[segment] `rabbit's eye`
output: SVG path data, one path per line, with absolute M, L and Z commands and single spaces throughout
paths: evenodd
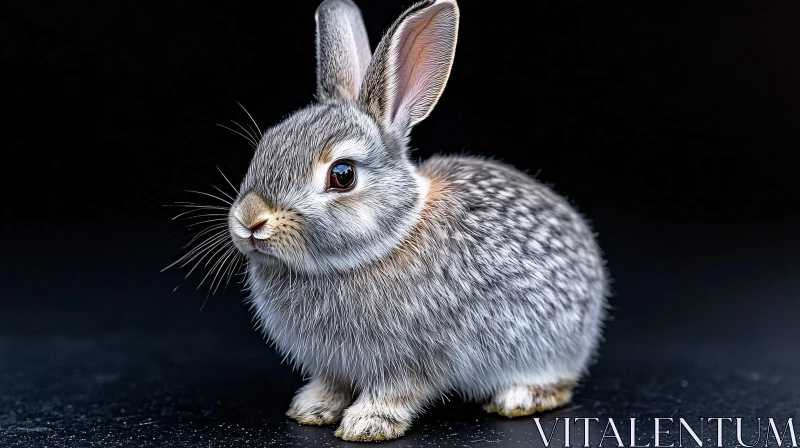
M 348 161 L 340 161 L 334 163 L 331 167 L 326 187 L 326 191 L 346 191 L 352 189 L 355 184 L 356 177 L 355 174 L 355 169 L 352 163 Z

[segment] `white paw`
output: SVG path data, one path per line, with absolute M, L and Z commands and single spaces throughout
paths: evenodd
M 319 425 L 334 424 L 341 420 L 344 409 L 350 404 L 351 398 L 349 391 L 339 388 L 319 379 L 314 379 L 299 390 L 294 397 L 286 415 L 305 425 Z
M 488 403 L 484 404 L 484 410 L 511 418 L 525 416 L 554 409 L 566 404 L 572 399 L 572 383 L 560 383 L 555 385 L 533 385 L 509 386 L 497 392 Z
M 412 417 L 410 413 L 400 407 L 396 408 L 389 405 L 378 406 L 364 403 L 357 403 L 346 409 L 340 425 L 334 434 L 343 440 L 365 442 L 388 440 L 403 436 L 411 424 Z

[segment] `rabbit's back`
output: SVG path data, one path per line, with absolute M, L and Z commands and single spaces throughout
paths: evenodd
M 427 177 L 447 186 L 448 191 L 440 194 L 459 211 L 451 219 L 459 223 L 451 227 L 449 259 L 458 261 L 461 287 L 466 308 L 470 309 L 472 328 L 479 329 L 467 344 L 472 350 L 462 350 L 463 373 L 459 382 L 475 393 L 492 390 L 494 378 L 529 383 L 553 383 L 568 377 L 580 377 L 595 349 L 604 316 L 607 287 L 605 265 L 593 233 L 583 217 L 562 197 L 544 185 L 510 166 L 482 158 L 466 157 L 434 157 L 422 165 L 421 170 Z
M 441 389 L 455 389 L 467 396 L 485 396 L 501 384 L 518 381 L 554 382 L 581 374 L 599 336 L 606 290 L 604 265 L 590 228 L 563 198 L 529 177 L 508 166 L 483 159 L 466 157 L 433 157 L 418 169 L 431 183 L 420 220 L 404 243 L 386 258 L 359 269 L 322 277 L 291 272 L 285 267 L 251 267 L 252 300 L 265 330 L 283 352 L 309 373 L 331 375 L 360 385 L 389 380 L 401 384 L 406 377 L 413 381 L 426 381 Z

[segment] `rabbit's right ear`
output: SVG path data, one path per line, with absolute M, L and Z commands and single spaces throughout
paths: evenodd
M 351 101 L 357 99 L 363 79 L 371 57 L 371 52 L 367 34 L 359 8 L 350 0 L 324 0 L 317 9 L 315 16 L 316 23 L 317 93 L 318 100 L 337 99 Z
M 386 33 L 378 45 L 367 72 L 359 100 L 384 128 L 405 138 L 413 126 L 428 116 L 438 100 L 448 79 L 454 58 L 458 32 L 459 10 L 455 0 L 422 0 L 405 11 Z

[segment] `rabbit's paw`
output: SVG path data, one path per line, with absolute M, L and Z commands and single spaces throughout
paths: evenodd
M 297 391 L 286 415 L 305 425 L 320 425 L 335 424 L 341 420 L 344 409 L 350 404 L 352 397 L 350 390 L 344 387 L 321 378 L 314 378 L 307 384 Z
M 555 384 L 545 385 L 516 385 L 503 388 L 497 391 L 488 403 L 483 406 L 484 410 L 510 418 L 519 417 L 547 411 L 560 407 L 570 402 L 575 381 L 564 381 Z
M 403 436 L 411 424 L 412 415 L 401 406 L 393 406 L 389 403 L 383 402 L 379 404 L 357 401 L 354 405 L 346 409 L 340 425 L 334 434 L 339 438 L 349 441 L 367 442 L 388 440 Z

